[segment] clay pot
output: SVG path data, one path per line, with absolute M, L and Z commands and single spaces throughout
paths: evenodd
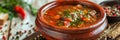
M 54 1 L 49 3 L 48 3 L 40 8 L 40 9 L 37 15 L 36 21 L 35 21 L 38 28 L 44 37 L 48 40 L 96 40 L 104 30 L 106 27 L 107 26 L 106 15 L 104 12 L 103 8 L 102 8 L 98 5 L 92 2 L 88 1 L 64 1 L 60 2 Z M 76 4 L 82 4 L 90 7 L 98 11 L 99 14 L 100 12 L 99 20 L 98 18 L 97 22 L 94 22 L 96 23 L 88 27 L 82 28 L 71 29 L 63 28 L 55 27 L 45 22 L 48 22 L 44 20 L 43 17 L 44 12 L 48 9 L 55 6 L 56 5 L 75 5 Z

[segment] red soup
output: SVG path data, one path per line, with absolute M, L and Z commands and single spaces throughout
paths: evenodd
M 44 14 L 44 17 L 47 22 L 52 25 L 63 28 L 80 28 L 87 27 L 93 24 L 97 21 L 98 18 L 99 20 L 99 17 L 97 16 L 101 15 L 97 13 L 97 11 L 89 7 L 79 4 L 75 5 L 67 5 L 57 6 L 47 10 Z

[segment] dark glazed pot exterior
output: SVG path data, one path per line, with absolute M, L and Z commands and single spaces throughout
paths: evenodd
M 106 14 L 105 14 L 103 9 L 98 5 L 94 3 L 87 1 L 68 1 L 58 2 L 55 1 L 51 2 L 47 4 L 40 8 L 40 9 L 37 16 L 36 21 L 35 21 L 38 28 L 44 37 L 48 40 L 96 40 L 104 30 L 106 28 L 107 24 L 106 18 Z M 89 27 L 83 28 L 70 29 L 66 29 L 62 28 L 64 29 L 58 27 L 54 27 L 48 24 L 47 24 L 45 20 L 43 20 L 43 15 L 46 10 L 52 7 L 58 5 L 62 5 L 60 4 L 65 5 L 69 5 L 78 4 L 82 4 L 90 7 L 95 9 L 95 10 L 99 11 L 100 15 L 100 17 L 97 22 L 94 23 L 96 24 L 94 24 Z

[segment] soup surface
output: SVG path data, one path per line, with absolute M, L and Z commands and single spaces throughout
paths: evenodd
M 83 5 L 77 4 L 79 5 L 66 5 L 58 6 L 48 9 L 44 14 L 44 19 L 50 24 L 58 27 L 71 28 L 80 28 L 89 26 L 93 24 L 97 21 L 98 18 L 99 20 L 99 17 L 97 16 L 101 15 L 97 13 L 97 11 L 89 7 Z

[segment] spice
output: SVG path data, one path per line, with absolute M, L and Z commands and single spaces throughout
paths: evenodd
M 30 23 L 28 22 L 25 24 L 28 25 Z
M 23 25 L 23 23 L 20 24 Z
M 30 25 L 30 27 L 33 27 L 33 25 Z
M 18 24 L 16 23 L 13 25 L 16 26 Z
M 109 16 L 114 16 L 112 17 L 120 16 L 120 6 L 115 4 L 116 5 L 110 6 L 105 6 L 104 9 L 108 17 Z
M 28 31 L 24 30 L 24 34 L 25 33 Z
M 31 34 L 32 33 L 30 29 L 28 32 L 28 34 Z

